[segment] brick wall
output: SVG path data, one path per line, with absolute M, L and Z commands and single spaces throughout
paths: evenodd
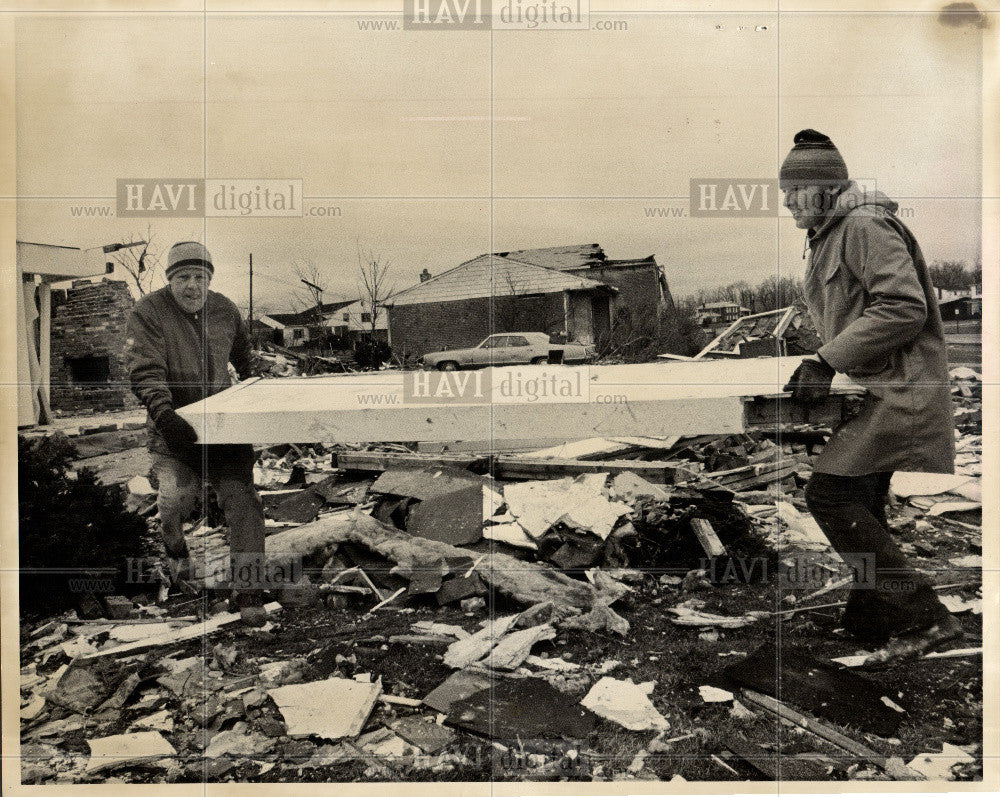
M 67 292 L 66 299 L 54 309 L 51 330 L 51 408 L 69 412 L 84 410 L 105 411 L 136 408 L 140 404 L 130 390 L 123 355 L 126 322 L 135 302 L 125 282 L 103 280 L 95 283 L 78 282 Z M 74 378 L 71 360 L 81 358 L 108 358 L 107 381 L 89 382 Z
M 397 354 L 418 357 L 430 351 L 472 347 L 492 333 L 519 331 L 542 331 L 551 334 L 562 332 L 565 327 L 563 293 L 545 295 L 471 299 L 449 302 L 394 306 L 389 308 L 389 322 L 392 347 Z
M 656 266 L 643 266 L 632 268 L 613 267 L 603 268 L 598 266 L 574 271 L 575 273 L 617 288 L 618 292 L 615 296 L 615 316 L 622 323 L 628 316 L 634 321 L 647 318 L 654 322 L 658 317 L 660 295 Z

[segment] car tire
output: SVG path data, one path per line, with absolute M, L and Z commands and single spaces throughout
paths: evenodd
M 439 371 L 454 371 L 458 370 L 458 364 L 454 361 L 444 361 L 439 363 L 437 367 Z
M 549 359 L 546 357 L 536 357 L 530 360 L 530 364 L 534 365 L 547 364 Z

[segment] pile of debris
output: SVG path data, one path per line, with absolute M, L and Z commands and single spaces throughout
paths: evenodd
M 905 713 L 901 696 L 854 672 L 864 654 L 829 661 L 761 646 L 754 628 L 837 605 L 846 572 L 806 509 L 801 492 L 823 443 L 822 430 L 794 426 L 775 433 L 723 437 L 593 439 L 522 452 L 424 452 L 400 445 L 331 448 L 316 444 L 277 446 L 261 451 L 254 473 L 265 506 L 268 560 L 298 562 L 267 604 L 269 621 L 261 630 L 237 630 L 239 617 L 210 602 L 230 556 L 225 532 L 210 510 L 187 531 L 193 559 L 205 569 L 191 580 L 209 590 L 193 599 L 168 597 L 165 584 L 155 578 L 146 597 L 102 600 L 105 618 L 65 614 L 22 630 L 21 709 L 23 783 L 156 782 L 318 778 L 398 780 L 454 774 L 545 780 L 657 778 L 672 755 L 705 757 L 726 777 L 805 778 L 934 779 L 978 771 L 977 748 L 944 743 L 942 751 L 906 759 L 883 752 Z M 892 483 L 892 529 L 908 555 L 948 560 L 953 570 L 939 587 L 951 610 L 970 618 L 983 610 L 974 582 L 981 564 L 981 380 L 956 368 L 957 475 L 896 474 Z M 791 757 L 738 731 L 715 739 L 712 755 L 701 756 L 706 733 L 678 724 L 674 674 L 655 663 L 655 680 L 611 656 L 650 626 L 635 626 L 647 602 L 673 632 L 707 646 L 743 633 L 749 649 L 718 652 L 732 659 L 695 692 L 703 706 L 719 704 L 735 721 L 793 725 L 836 754 Z M 721 607 L 719 584 L 761 577 L 744 569 L 749 560 L 779 565 L 805 553 L 823 576 L 818 585 L 734 610 Z M 630 764 L 613 768 L 607 756 L 592 749 L 596 734 L 610 729 L 637 737 Z M 851 725 L 863 705 L 867 734 L 884 742 L 875 750 L 827 724 Z M 142 476 L 129 483 L 136 507 L 151 516 L 153 489 Z M 594 656 L 569 652 L 584 633 Z M 981 648 L 946 651 L 948 657 L 976 657 Z
M 340 373 L 355 370 L 353 359 L 342 353 L 338 356 L 328 356 L 298 352 L 273 344 L 266 344 L 255 354 L 269 377 L 286 377 L 332 373 Z

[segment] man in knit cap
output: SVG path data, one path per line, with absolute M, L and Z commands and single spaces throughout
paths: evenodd
M 942 323 L 924 257 L 912 233 L 895 215 L 898 205 L 880 192 L 865 190 L 850 180 L 844 158 L 826 135 L 805 129 L 794 136 L 794 146 L 780 167 L 779 184 L 797 227 L 806 231 L 809 256 L 804 281 L 805 301 L 823 344 L 814 357 L 805 359 L 785 388 L 793 401 L 806 405 L 825 400 L 836 371 L 867 389 L 858 412 L 837 426 L 817 459 L 805 492 L 807 506 L 832 545 L 857 575 L 844 612 L 844 626 L 856 636 L 881 645 L 865 662 L 870 666 L 882 666 L 919 655 L 961 635 L 961 626 L 940 602 L 929 581 L 910 566 L 889 533 L 884 507 L 893 471 L 953 472 L 955 455 L 950 390 Z
M 229 528 L 233 595 L 230 608 L 239 609 L 245 623 L 258 625 L 264 622 L 260 576 L 264 571 L 264 519 L 261 502 L 253 486 L 254 453 L 251 445 L 197 445 L 197 431 L 175 410 L 226 389 L 231 383 L 228 366 L 231 362 L 242 379 L 252 375 L 254 360 L 248 331 L 234 302 L 208 288 L 215 270 L 208 250 L 198 242 L 179 242 L 170 249 L 166 270 L 167 286 L 140 299 L 127 322 L 126 358 L 133 390 L 148 410 L 149 447 L 158 484 L 158 506 L 162 536 L 173 573 L 182 578 L 192 570 L 182 525 L 191 514 L 206 478 L 214 489 Z

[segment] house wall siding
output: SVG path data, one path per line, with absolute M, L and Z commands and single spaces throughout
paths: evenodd
M 480 298 L 446 302 L 393 306 L 389 308 L 389 325 L 392 348 L 397 354 L 418 357 L 428 352 L 475 346 L 490 334 L 517 331 L 539 331 L 554 334 L 564 330 L 564 314 L 563 293 L 534 296 L 501 297 L 496 299 Z

